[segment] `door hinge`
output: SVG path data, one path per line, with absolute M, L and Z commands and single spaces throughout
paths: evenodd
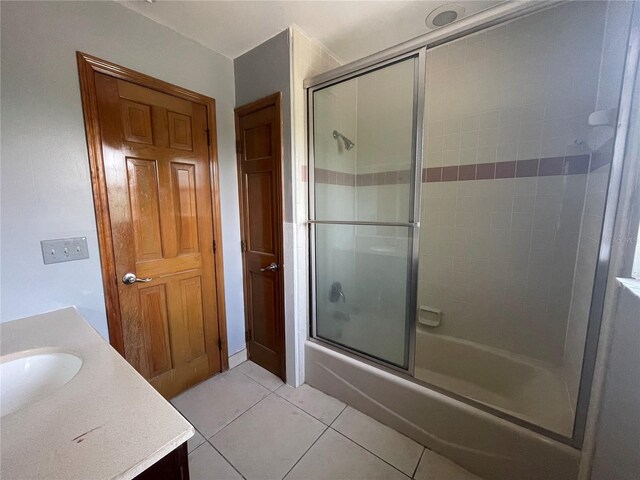
M 213 253 L 216 253 L 217 245 L 216 246 L 216 242 L 217 241 L 213 240 Z
M 207 129 L 204 131 L 206 132 L 207 144 L 209 147 L 211 144 L 211 140 L 210 131 L 211 130 Z
M 236 140 L 236 151 L 238 154 L 242 154 L 242 142 L 240 140 Z
M 220 338 L 219 336 L 218 343 L 219 350 L 222 350 L 223 345 L 223 341 L 221 336 Z
M 251 340 L 251 329 L 245 331 L 245 341 L 248 342 Z
M 242 239 L 241 244 L 241 252 L 246 252 L 247 250 L 245 242 Z

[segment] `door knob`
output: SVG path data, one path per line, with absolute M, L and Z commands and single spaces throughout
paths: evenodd
M 139 278 L 133 273 L 130 272 L 125 274 L 122 278 L 122 282 L 127 285 L 134 284 L 132 283 L 138 282 L 142 282 L 144 283 L 152 281 L 152 278 L 149 277 L 145 278 Z
M 261 272 L 264 272 L 269 271 L 274 272 L 278 270 L 279 266 L 274 262 L 271 263 L 271 264 L 265 267 L 260 269 Z

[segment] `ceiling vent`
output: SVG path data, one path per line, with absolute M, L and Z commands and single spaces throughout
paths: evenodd
M 425 22 L 426 26 L 433 29 L 441 27 L 451 23 L 461 18 L 464 14 L 465 10 L 462 5 L 454 4 L 446 4 L 448 5 L 443 5 L 435 9 L 426 17 Z

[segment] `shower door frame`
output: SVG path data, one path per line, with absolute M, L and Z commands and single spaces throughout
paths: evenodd
M 417 296 L 419 242 L 420 234 L 420 205 L 422 177 L 423 144 L 426 67 L 426 47 L 422 47 L 357 70 L 339 78 L 316 85 L 308 90 L 308 178 L 309 237 L 310 259 L 310 327 L 311 337 L 318 340 L 351 353 L 397 372 L 408 374 L 413 378 L 415 358 L 415 351 Z M 315 220 L 315 182 L 314 173 L 315 161 L 313 144 L 314 140 L 314 107 L 313 96 L 315 92 L 408 60 L 414 58 L 416 62 L 414 68 L 413 125 L 413 137 L 411 149 L 413 176 L 410 180 L 410 203 L 408 222 L 343 221 Z M 411 242 L 408 250 L 407 265 L 406 334 L 408 341 L 405 355 L 407 368 L 396 365 L 360 351 L 318 336 L 316 326 L 316 250 L 315 245 L 316 225 L 380 226 L 385 227 L 403 227 L 411 230 L 408 238 Z
M 407 380 L 435 391 L 536 433 L 577 449 L 582 449 L 591 397 L 603 312 L 618 201 L 620 196 L 621 181 L 635 75 L 640 47 L 640 5 L 634 5 L 630 20 L 619 100 L 618 123 L 615 135 L 596 269 L 594 279 L 584 350 L 572 435 L 568 437 L 473 399 L 413 377 L 417 312 L 417 281 L 420 221 L 414 224 L 413 259 L 408 259 L 414 276 L 409 284 L 413 297 L 413 316 L 410 320 L 409 369 L 403 369 L 336 343 L 317 337 L 316 332 L 316 279 L 315 224 L 380 225 L 375 222 L 324 222 L 315 220 L 314 149 L 314 92 L 389 65 L 420 53 L 425 63 L 427 50 L 489 28 L 567 2 L 548 0 L 533 3 L 518 1 L 504 3 L 465 18 L 419 37 L 305 80 L 303 85 L 306 90 L 307 123 L 309 236 L 310 340 L 366 362 Z M 426 85 L 426 68 L 422 65 L 422 90 L 418 105 L 419 123 L 415 138 L 416 184 L 412 187 L 414 213 L 419 221 L 423 147 Z M 413 224 L 400 223 L 395 226 L 409 226 Z

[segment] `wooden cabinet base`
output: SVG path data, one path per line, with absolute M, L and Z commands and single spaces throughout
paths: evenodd
M 189 480 L 188 456 L 187 443 L 185 442 L 166 456 L 150 467 L 145 471 L 135 477 L 135 480 Z

